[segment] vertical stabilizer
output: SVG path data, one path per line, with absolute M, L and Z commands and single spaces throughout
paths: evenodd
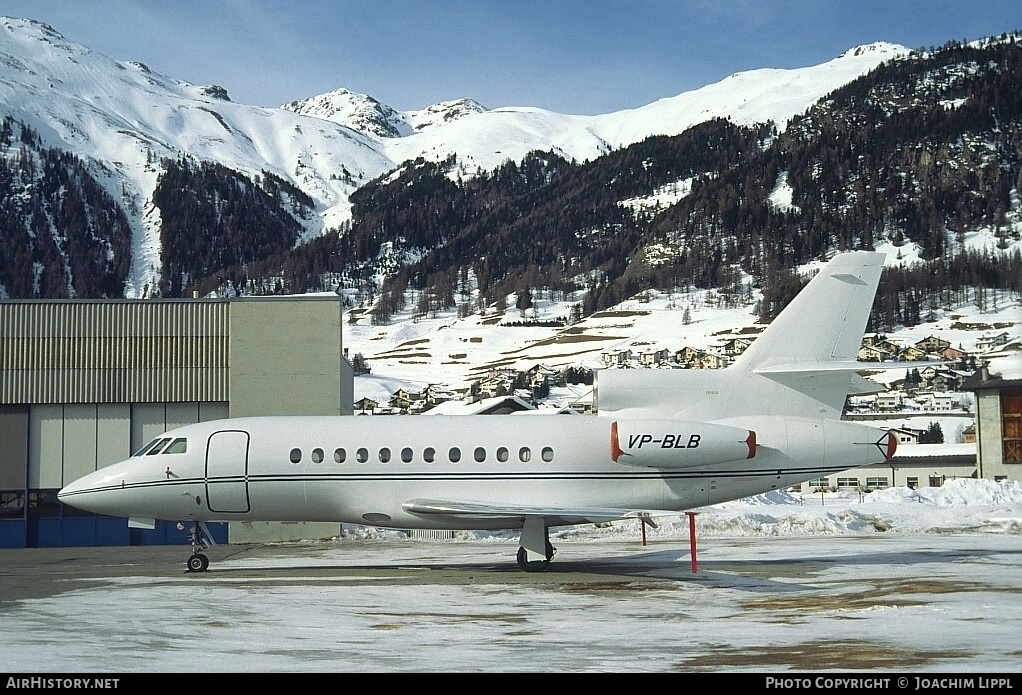
M 869 252 L 853 252 L 838 255 L 822 268 L 742 355 L 734 363 L 734 368 L 749 371 L 786 368 L 800 370 L 827 366 L 823 363 L 856 360 L 883 266 L 885 254 Z
M 765 377 L 786 388 L 776 394 L 776 406 L 791 405 L 807 396 L 816 406 L 804 402 L 799 410 L 829 417 L 839 416 L 856 371 L 862 368 L 856 361 L 885 260 L 885 254 L 870 252 L 853 252 L 835 256 L 802 290 L 730 368 L 736 373 Z
M 863 381 L 855 373 L 867 367 L 856 361 L 886 255 L 872 252 L 848 252 L 832 258 L 732 365 L 722 370 L 600 370 L 596 392 L 599 414 L 620 417 L 674 417 L 710 421 L 753 416 L 776 415 L 815 419 L 839 419 L 852 383 Z

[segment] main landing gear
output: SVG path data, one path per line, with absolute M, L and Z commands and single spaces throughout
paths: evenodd
M 520 540 L 521 545 L 517 554 L 517 561 L 520 568 L 527 572 L 537 572 L 544 571 L 549 565 L 550 561 L 555 553 L 555 549 L 550 542 L 545 520 L 541 517 L 527 517 L 524 523 Z
M 204 522 L 195 521 L 192 525 L 190 536 L 192 548 L 192 554 L 186 563 L 188 572 L 204 572 L 208 569 L 209 563 L 209 559 L 202 551 L 206 550 L 209 546 L 216 545 L 216 543 Z

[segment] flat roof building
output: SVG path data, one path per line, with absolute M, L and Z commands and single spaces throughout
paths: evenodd
M 221 418 L 260 415 L 351 415 L 353 411 L 353 375 L 342 348 L 342 301 L 336 295 L 175 300 L 0 300 L 0 547 L 187 543 L 187 534 L 169 523 L 152 530 L 128 529 L 124 520 L 84 514 L 57 502 L 58 489 L 79 477 L 126 458 L 157 435 L 178 426 Z M 235 523 L 230 530 L 231 541 L 274 537 L 274 530 Z M 227 540 L 226 524 L 218 541 Z

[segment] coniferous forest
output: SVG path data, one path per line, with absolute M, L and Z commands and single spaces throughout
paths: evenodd
M 267 173 L 253 179 L 215 163 L 179 159 L 163 161 L 153 202 L 160 219 L 162 282 L 152 294 L 170 297 L 236 292 L 246 294 L 296 293 L 344 288 L 385 324 L 415 296 L 415 310 L 504 308 L 510 294 L 525 303 L 538 292 L 577 297 L 583 315 L 609 307 L 645 289 L 691 286 L 717 289 L 722 297 L 747 298 L 753 286 L 763 291 L 760 316 L 768 320 L 802 287 L 792 268 L 839 250 L 870 249 L 881 242 L 918 245 L 923 262 L 886 271 L 873 312 L 874 329 L 918 322 L 932 309 L 977 297 L 992 287 L 1022 293 L 1022 259 L 1004 250 L 1017 240 L 1022 220 L 1022 50 L 1017 41 L 999 40 L 976 46 L 953 43 L 887 63 L 829 95 L 790 123 L 743 126 L 721 119 L 704 122 L 676 136 L 656 136 L 588 161 L 570 161 L 554 152 L 537 152 L 489 171 L 466 175 L 454 157 L 440 162 L 418 159 L 356 190 L 350 223 L 309 240 L 302 234 L 316 202 L 292 184 Z M 19 155 L 0 160 L 0 283 L 10 297 L 119 296 L 131 257 L 128 219 L 72 156 L 36 147 L 32 131 L 6 120 L 0 137 L 6 151 L 20 146 Z M 669 203 L 641 208 L 626 203 L 667 190 L 685 190 Z M 980 228 L 993 232 L 997 248 L 970 249 L 967 236 Z

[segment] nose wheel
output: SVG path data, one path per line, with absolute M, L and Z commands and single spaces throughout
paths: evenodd
M 208 569 L 209 561 L 207 555 L 200 553 L 195 553 L 188 559 L 187 566 L 189 572 L 203 572 Z
M 192 548 L 192 554 L 188 559 L 186 564 L 188 572 L 203 572 L 207 571 L 209 564 L 209 559 L 202 551 L 206 550 L 209 546 L 216 545 L 209 530 L 203 522 L 195 521 L 192 525 L 192 529 L 190 533 L 190 537 Z

